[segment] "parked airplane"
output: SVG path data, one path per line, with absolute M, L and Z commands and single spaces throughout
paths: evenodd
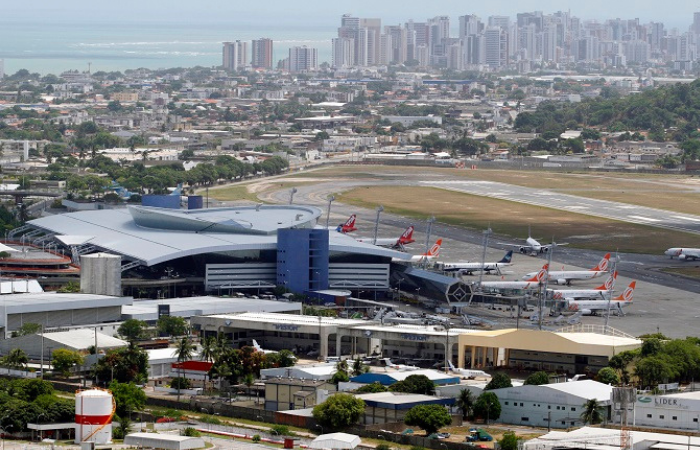
M 410 262 L 415 263 L 421 263 L 426 261 L 430 262 L 436 259 L 439 255 L 442 243 L 442 239 L 440 237 L 433 245 L 428 251 L 429 252 L 411 256 Z M 396 260 L 399 261 L 404 261 L 402 260 Z
M 484 378 L 492 378 L 491 375 L 481 370 L 467 369 L 457 368 L 453 365 L 452 361 L 448 360 L 448 365 L 449 371 L 458 374 L 462 377 L 472 379 L 479 377 Z
M 509 244 L 505 243 L 501 245 L 504 245 L 513 247 L 517 247 L 520 253 L 525 254 L 530 254 L 534 255 L 538 254 L 547 253 L 552 247 L 557 246 L 561 246 L 568 245 L 568 243 L 560 243 L 542 244 L 535 239 L 531 237 L 531 231 L 529 226 L 528 228 L 528 237 L 525 242 L 525 245 Z
M 252 342 L 253 344 L 253 348 L 258 352 L 260 352 L 265 354 L 278 353 L 277 351 L 263 349 L 255 339 L 254 338 Z
M 406 245 L 416 241 L 412 238 L 414 230 L 414 226 L 409 226 L 401 235 L 398 239 L 394 238 L 377 238 L 375 243 L 374 238 L 361 238 L 355 239 L 359 242 L 371 244 L 383 247 L 396 248 L 401 248 Z
M 483 263 L 479 262 L 466 262 L 444 263 L 440 264 L 439 269 L 445 272 L 456 272 L 463 274 L 471 275 L 475 272 L 482 271 L 489 273 L 493 271 L 500 273 L 500 268 L 512 265 L 512 259 L 513 251 L 509 250 L 500 261 Z
M 405 365 L 401 364 L 396 364 L 392 362 L 390 358 L 383 358 L 382 361 L 384 362 L 385 366 L 386 367 L 401 371 L 408 371 L 419 370 L 420 368 L 416 366 Z
M 615 272 L 611 273 L 606 282 L 602 285 L 593 289 L 569 289 L 565 290 L 559 289 L 548 289 L 552 299 L 557 300 L 600 299 L 606 300 L 611 295 L 618 273 L 616 270 Z
M 567 302 L 566 309 L 573 312 L 579 312 L 583 315 L 596 315 L 600 312 L 606 312 L 609 306 L 611 310 L 617 310 L 617 315 L 623 315 L 623 308 L 632 304 L 634 291 L 636 287 L 636 281 L 632 281 L 630 284 L 620 296 L 613 298 L 609 301 L 605 300 L 573 300 Z
M 676 257 L 680 260 L 696 260 L 700 259 L 700 248 L 670 248 L 664 252 L 668 256 L 672 259 Z
M 494 289 L 503 289 L 526 290 L 536 290 L 540 288 L 540 284 L 547 276 L 549 265 L 545 264 L 540 271 L 536 273 L 528 279 L 524 281 L 497 281 L 481 282 L 481 288 Z
M 589 280 L 601 276 L 606 273 L 610 262 L 610 253 L 607 253 L 595 267 L 588 270 L 566 271 L 549 271 L 548 277 L 549 281 L 553 281 L 560 285 L 569 284 L 573 280 Z M 537 273 L 533 272 L 526 275 L 522 278 L 526 279 L 530 278 Z
M 356 218 L 356 214 L 352 214 L 346 222 L 337 226 L 336 231 L 342 233 L 348 233 L 358 230 L 355 226 Z

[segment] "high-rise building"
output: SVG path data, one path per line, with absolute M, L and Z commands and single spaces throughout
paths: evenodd
M 244 67 L 248 64 L 248 42 L 236 41 L 234 42 L 223 42 L 223 66 L 225 70 L 234 71 L 238 70 Z
M 251 50 L 252 55 L 251 64 L 254 68 L 272 69 L 273 65 L 273 43 L 272 39 L 266 38 L 260 38 L 252 41 Z
M 484 63 L 493 68 L 499 68 L 505 65 L 507 61 L 508 36 L 507 32 L 499 27 L 487 27 L 484 32 Z
M 318 67 L 318 50 L 315 48 L 310 48 L 306 46 L 297 46 L 289 48 L 289 72 L 295 73 L 316 70 Z

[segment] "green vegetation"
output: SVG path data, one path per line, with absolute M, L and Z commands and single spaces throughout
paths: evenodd
M 38 421 L 60 423 L 73 422 L 75 413 L 74 400 L 60 398 L 56 395 L 50 382 L 37 379 L 30 380 L 10 379 L 0 379 L 0 409 L 3 413 L 0 419 L 0 426 L 4 429 L 16 433 L 26 431 L 26 424 L 32 422 L 37 423 Z
M 542 102 L 535 112 L 526 112 L 519 114 L 514 123 L 515 129 L 522 132 L 531 132 L 560 134 L 570 125 L 595 127 L 612 131 L 650 131 L 650 139 L 660 141 L 666 140 L 665 130 L 673 127 L 676 131 L 667 138 L 679 141 L 700 137 L 697 130 L 700 126 L 700 117 L 696 113 L 696 106 L 700 100 L 700 80 L 692 83 L 664 86 L 646 90 L 639 94 L 622 97 L 613 96 L 610 90 L 603 89 L 601 97 L 593 99 L 588 99 L 580 103 L 554 102 Z
M 670 340 L 662 335 L 642 336 L 643 342 L 641 349 L 637 350 L 621 352 L 610 359 L 609 368 L 613 370 L 621 383 L 627 385 L 632 383 L 643 388 L 655 386 L 660 383 L 689 382 L 697 378 L 700 373 L 700 339 L 693 337 Z M 610 382 L 615 381 L 610 372 L 606 371 L 603 376 Z
M 477 399 L 474 405 L 473 411 L 475 416 L 486 420 L 487 424 L 491 421 L 499 418 L 501 414 L 501 405 L 497 396 L 492 392 L 484 391 Z
M 378 382 L 373 382 L 373 383 L 365 385 L 355 390 L 355 393 L 361 394 L 368 393 L 372 393 L 385 392 L 389 389 Z
M 192 427 L 187 427 L 181 430 L 181 434 L 182 436 L 195 437 L 199 437 L 201 436 L 201 432 Z
M 405 379 L 392 384 L 389 388 L 390 391 L 395 392 L 411 393 L 415 394 L 432 395 L 435 393 L 435 385 L 426 375 L 410 375 Z
M 38 334 L 42 329 L 42 324 L 28 322 L 21 325 L 19 329 L 11 333 L 11 337 L 17 337 L 34 334 Z
M 146 395 L 142 388 L 138 387 L 133 383 L 121 383 L 116 381 L 109 384 L 109 388 L 113 395 L 116 405 L 116 414 L 120 417 L 127 417 L 134 412 L 143 410 L 146 403 Z
M 52 365 L 55 371 L 59 372 L 63 377 L 69 377 L 71 369 L 82 364 L 84 360 L 83 356 L 79 353 L 75 351 L 63 348 L 53 350 L 51 357 Z
M 507 374 L 500 372 L 496 372 L 498 373 L 493 374 L 491 379 L 487 385 L 485 386 L 484 390 L 491 390 L 504 388 L 508 387 L 512 387 L 511 379 Z
M 205 340 L 203 348 L 203 358 L 214 363 L 209 373 L 210 379 L 225 380 L 232 384 L 237 384 L 247 376 L 251 375 L 255 378 L 259 377 L 261 369 L 275 367 L 289 367 L 294 365 L 295 358 L 291 351 L 285 349 L 275 353 L 265 353 L 256 351 L 253 347 L 248 346 L 238 349 L 233 349 L 221 334 L 217 339 L 211 337 Z
M 117 332 L 121 338 L 130 342 L 140 340 L 148 337 L 146 330 L 147 330 L 148 326 L 146 322 L 135 319 L 129 319 L 125 321 L 118 327 Z
M 519 440 L 515 433 L 511 431 L 506 431 L 498 442 L 500 450 L 517 450 L 519 446 L 518 447 Z
M 584 409 L 581 414 L 581 418 L 586 425 L 588 424 L 595 425 L 601 423 L 603 420 L 604 409 L 602 405 L 595 399 L 590 399 L 584 403 L 583 408 Z
M 124 348 L 109 350 L 104 357 L 99 359 L 98 363 L 94 367 L 93 372 L 96 381 L 100 384 L 104 385 L 109 382 L 116 381 L 120 383 L 127 383 L 132 382 L 139 383 L 143 383 L 147 380 L 148 372 L 148 356 L 144 351 L 132 343 Z
M 451 424 L 453 420 L 445 407 L 441 405 L 430 404 L 428 405 L 418 405 L 411 408 L 406 414 L 404 419 L 404 423 L 409 426 L 416 426 L 426 431 L 426 436 L 436 432 L 441 428 Z
M 539 371 L 534 373 L 533 373 L 527 377 L 524 383 L 526 385 L 543 385 L 549 383 L 549 375 L 544 371 Z
M 462 389 L 459 394 L 456 400 L 456 405 L 462 413 L 463 420 L 466 421 L 471 414 L 473 410 L 475 399 L 473 394 L 470 390 L 466 389 Z
M 161 336 L 182 336 L 188 334 L 188 328 L 187 323 L 184 318 L 176 316 L 161 316 L 157 322 L 157 329 Z
M 339 393 L 333 395 L 320 404 L 313 408 L 313 416 L 316 421 L 323 426 L 338 429 L 345 428 L 355 424 L 365 412 L 365 403 L 362 399 L 357 398 L 350 394 Z

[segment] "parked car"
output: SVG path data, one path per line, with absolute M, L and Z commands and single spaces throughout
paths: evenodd
M 439 432 L 441 433 L 437 433 L 437 438 L 440 439 L 446 439 L 450 437 L 452 435 L 448 432 Z

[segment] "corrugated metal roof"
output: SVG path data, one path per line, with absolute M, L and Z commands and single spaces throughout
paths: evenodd
M 95 344 L 95 329 L 76 329 L 64 332 L 44 333 L 44 341 L 52 341 L 60 345 L 76 349 L 85 349 Z M 97 346 L 101 348 L 114 348 L 126 346 L 128 342 L 101 333 L 97 333 Z
M 132 260 L 141 261 L 144 265 L 149 266 L 188 256 L 207 253 L 254 250 L 277 250 L 277 234 L 251 234 L 228 232 L 213 232 L 209 230 L 196 231 L 150 228 L 138 226 L 126 208 L 112 210 L 86 211 L 52 216 L 27 222 L 31 226 L 42 229 L 57 235 L 73 235 L 94 236 L 86 242 L 102 250 L 121 255 Z M 411 257 L 405 253 L 358 242 L 342 233 L 330 232 L 330 252 L 355 253 L 389 258 L 406 259 Z M 292 221 L 282 219 L 277 219 L 275 215 L 266 214 L 262 216 L 270 223 L 255 225 L 267 229 L 287 228 L 296 224 Z M 237 208 L 228 208 L 227 211 L 234 215 Z
M 136 301 L 130 305 L 122 306 L 122 314 L 128 318 L 148 321 L 158 319 L 158 306 L 164 304 L 170 305 L 170 316 L 190 317 L 198 315 L 228 314 L 248 312 L 266 312 L 271 313 L 294 312 L 301 312 L 301 304 L 297 302 L 293 303 L 270 300 L 266 300 L 242 298 L 225 298 L 207 296 L 155 300 Z

